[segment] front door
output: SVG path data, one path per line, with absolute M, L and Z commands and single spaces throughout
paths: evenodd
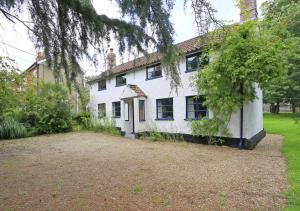
M 133 99 L 127 99 L 125 100 L 124 101 L 124 127 L 126 134 L 126 135 L 131 134 L 133 134 L 135 132 L 134 129 L 134 106 Z

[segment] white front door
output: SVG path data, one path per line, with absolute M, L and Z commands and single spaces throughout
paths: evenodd
M 126 135 L 130 134 L 134 134 L 134 107 L 133 98 L 129 99 L 125 99 L 124 102 L 124 116 L 123 114 L 124 120 L 124 128 Z

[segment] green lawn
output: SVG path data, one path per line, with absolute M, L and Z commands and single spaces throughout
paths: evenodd
M 264 127 L 269 134 L 279 134 L 284 136 L 284 142 L 282 151 L 285 156 L 287 163 L 287 171 L 290 188 L 286 195 L 288 201 L 288 205 L 287 210 L 291 210 L 300 211 L 300 122 L 296 124 L 292 114 L 281 114 L 277 115 L 271 114 L 264 114 Z

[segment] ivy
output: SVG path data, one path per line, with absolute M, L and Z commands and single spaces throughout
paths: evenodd
M 228 28 L 224 41 L 220 42 L 214 42 L 208 46 L 211 59 L 210 64 L 205 67 L 196 74 L 193 84 L 196 88 L 199 94 L 207 95 L 205 104 L 213 115 L 209 118 L 191 122 L 192 130 L 194 135 L 203 135 L 211 137 L 220 135 L 223 136 L 231 136 L 228 127 L 232 114 L 240 109 L 242 105 L 249 103 L 256 99 L 256 87 L 264 88 L 272 79 L 277 77 L 285 72 L 288 63 L 285 54 L 287 47 L 280 37 L 272 34 L 270 30 L 265 30 L 263 22 L 249 21 L 241 25 L 236 25 Z

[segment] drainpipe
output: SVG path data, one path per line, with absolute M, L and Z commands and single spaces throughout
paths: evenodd
M 244 145 L 243 132 L 243 118 L 244 120 L 243 112 L 244 114 L 243 109 L 243 83 L 241 83 L 240 86 L 241 102 L 240 117 L 240 138 L 239 147 L 240 149 L 244 149 Z

